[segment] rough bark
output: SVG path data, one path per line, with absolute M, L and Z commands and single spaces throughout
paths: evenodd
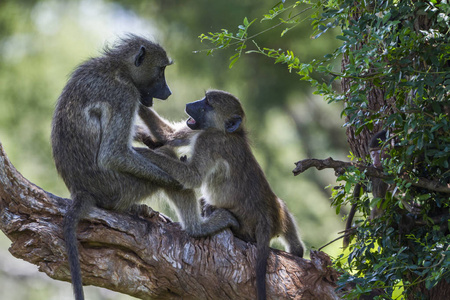
M 441 280 L 436 286 L 431 289 L 427 289 L 423 284 L 418 285 L 415 289 L 414 287 L 414 293 L 410 293 L 412 294 L 407 297 L 407 300 L 415 300 L 417 299 L 417 295 L 423 295 L 425 300 L 426 299 L 437 300 L 450 299 L 450 284 L 444 280 Z M 419 280 L 421 279 L 416 277 L 418 276 L 411 276 L 411 279 L 415 280 Z
M 373 135 L 382 129 L 382 123 L 377 123 L 379 124 L 375 124 L 373 130 L 368 130 L 367 128 L 363 128 L 360 133 L 356 136 L 355 127 L 353 126 L 346 126 L 347 141 L 351 151 L 355 156 L 362 158 L 366 157 L 369 153 L 368 145 Z M 368 109 L 372 111 L 379 111 L 379 109 L 387 104 L 384 98 L 384 93 L 381 89 L 374 86 L 370 82 L 366 84 L 370 87 L 370 92 L 367 96 L 368 104 Z M 348 97 L 348 92 L 352 83 L 351 79 L 345 79 L 345 77 L 341 82 L 341 86 L 343 91 Z M 348 64 L 349 62 L 347 56 L 344 56 L 342 62 L 342 66 L 343 70 Z M 351 116 L 346 116 L 346 123 L 350 120 Z
M 99 286 L 144 299 L 255 299 L 254 267 L 256 250 L 254 245 L 235 238 L 229 230 L 212 237 L 200 239 L 189 238 L 178 224 L 157 213 L 146 219 L 128 214 L 123 214 L 94 208 L 87 218 L 81 221 L 78 230 L 81 264 L 84 284 Z M 16 257 L 37 265 L 40 271 L 57 280 L 70 281 L 61 226 L 64 213 L 70 200 L 61 198 L 45 191 L 30 182 L 15 169 L 7 158 L 0 143 L 0 229 L 13 241 L 9 251 Z M 267 282 L 269 299 L 339 299 L 334 290 L 338 273 L 329 267 L 331 262 L 326 253 L 311 251 L 311 260 L 302 259 L 282 251 L 272 250 L 268 261 Z

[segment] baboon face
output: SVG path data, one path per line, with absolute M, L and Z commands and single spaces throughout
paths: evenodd
M 165 67 L 171 64 L 171 62 L 163 49 L 155 46 L 154 49 L 148 49 L 144 46 L 141 46 L 138 53 L 134 56 L 134 64 L 132 67 L 132 74 L 133 80 L 141 95 L 140 102 L 146 106 L 151 106 L 153 103 L 153 98 L 164 100 L 166 99 L 171 95 L 171 91 L 166 82 L 165 75 Z
M 186 104 L 186 112 L 189 116 L 187 123 L 188 127 L 194 130 L 204 130 L 210 128 L 215 128 L 230 133 L 234 132 L 241 128 L 241 124 L 244 118 L 244 113 L 241 105 L 238 99 L 232 95 L 226 92 L 213 90 L 214 91 L 208 91 L 203 99 L 190 103 Z

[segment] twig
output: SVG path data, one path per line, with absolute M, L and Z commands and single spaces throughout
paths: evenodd
M 304 172 L 309 168 L 314 167 L 319 170 L 330 168 L 334 169 L 337 175 L 344 173 L 347 168 L 354 167 L 358 168 L 361 171 L 365 171 L 366 175 L 372 177 L 384 179 L 391 179 L 393 176 L 387 175 L 382 171 L 372 166 L 367 166 L 357 163 L 347 162 L 334 160 L 330 157 L 322 160 L 318 159 L 306 159 L 296 162 L 296 167 L 293 171 L 295 177 L 296 176 Z M 430 180 L 425 178 L 419 178 L 416 180 L 412 180 L 404 175 L 398 175 L 398 177 L 414 186 L 427 189 L 432 191 L 444 193 L 450 193 L 450 184 L 443 185 L 435 181 Z
M 221 46 L 205 49 L 193 51 L 196 53 L 207 51 L 212 51 L 229 47 L 230 46 L 236 45 L 240 43 L 244 43 L 264 33 L 274 29 L 279 26 L 288 22 L 292 20 L 301 14 L 309 10 L 314 7 L 308 7 L 295 14 L 286 20 L 278 23 L 255 34 L 251 36 L 250 37 L 237 39 L 237 40 L 238 41 L 229 44 L 222 48 Z M 235 39 L 237 38 L 234 37 L 229 37 Z
M 343 238 L 350 234 L 351 233 L 347 233 L 343 235 L 336 238 L 324 245 L 319 248 L 318 251 L 320 251 L 327 246 L 342 238 Z

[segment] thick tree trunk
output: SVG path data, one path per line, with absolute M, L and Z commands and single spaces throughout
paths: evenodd
M 256 249 L 254 245 L 235 238 L 229 230 L 212 237 L 200 239 L 189 238 L 179 225 L 156 213 L 147 219 L 127 214 L 95 209 L 79 224 L 78 235 L 80 243 L 80 258 L 84 284 L 103 287 L 143 299 L 255 299 L 255 283 L 254 268 Z M 70 278 L 62 233 L 62 219 L 70 200 L 58 197 L 45 191 L 28 181 L 15 169 L 7 158 L 0 143 L 0 229 L 13 241 L 10 251 L 14 256 L 39 266 L 39 270 L 54 279 L 68 281 Z M 331 263 L 327 255 L 321 252 L 311 251 L 311 260 L 302 259 L 281 251 L 273 250 L 270 254 L 266 279 L 269 299 L 339 299 L 334 290 L 338 273 L 329 267 Z
M 355 133 L 355 126 L 346 126 L 347 141 L 349 145 L 351 152 L 356 156 L 362 158 L 366 157 L 369 153 L 369 142 L 374 134 L 381 130 L 383 124 L 377 123 L 371 131 L 365 128 L 357 135 Z M 373 111 L 379 111 L 381 107 L 392 106 L 393 102 L 388 103 L 385 99 L 383 90 L 379 88 L 368 82 L 367 84 L 369 87 L 370 92 L 367 94 L 368 106 L 368 110 Z M 348 96 L 349 91 L 352 84 L 352 80 L 348 78 L 344 78 L 341 82 L 341 86 L 344 93 Z M 344 56 L 342 63 L 342 67 L 344 70 L 349 63 L 348 57 Z M 346 116 L 346 121 L 347 123 L 352 116 Z
M 450 299 L 450 284 L 448 283 L 444 280 L 441 280 L 436 286 L 431 289 L 427 289 L 424 284 L 419 284 L 415 289 L 414 287 L 414 291 L 415 292 L 410 294 L 407 299 L 410 300 L 415 300 L 417 299 L 417 295 L 423 295 L 424 299 L 437 300 Z M 411 279 L 415 280 L 419 280 L 421 279 L 416 277 L 418 276 L 411 276 Z

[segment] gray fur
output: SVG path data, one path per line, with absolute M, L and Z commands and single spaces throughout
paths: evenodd
M 181 161 L 176 158 L 171 159 L 154 151 L 150 156 L 152 161 L 175 178 L 187 188 L 201 188 L 203 193 L 203 213 L 209 226 L 218 227 L 230 224 L 228 216 L 224 214 L 219 218 L 216 214 L 225 210 L 230 211 L 239 223 L 239 227 L 232 227 L 233 232 L 242 239 L 257 244 L 256 278 L 258 299 L 266 299 L 265 279 L 270 240 L 274 237 L 281 236 L 286 242 L 288 251 L 301 257 L 304 253 L 304 246 L 298 235 L 295 223 L 284 202 L 274 194 L 262 170 L 251 151 L 244 126 L 245 114 L 238 99 L 231 94 L 221 91 L 208 91 L 204 99 L 186 105 L 186 111 L 191 117 L 186 124 L 194 130 L 186 128 L 178 130 L 179 135 L 189 139 L 193 148 L 191 156 L 186 160 Z M 172 138 L 178 137 L 176 131 Z M 200 232 L 203 236 L 206 232 Z
M 175 193 L 182 187 L 179 183 L 149 160 L 147 156 L 151 150 L 146 148 L 135 148 L 131 146 L 134 129 L 134 123 L 140 103 L 151 105 L 153 97 L 165 99 L 171 94 L 164 77 L 164 69 L 170 62 L 163 47 L 137 36 L 129 35 L 113 47 L 105 49 L 102 56 L 90 59 L 80 65 L 72 74 L 58 100 L 53 117 L 51 139 L 54 159 L 57 170 L 71 193 L 72 203 L 68 209 L 64 219 L 64 234 L 76 300 L 84 300 L 78 254 L 76 231 L 78 222 L 93 206 L 125 212 L 142 199 L 151 195 L 162 187 Z

